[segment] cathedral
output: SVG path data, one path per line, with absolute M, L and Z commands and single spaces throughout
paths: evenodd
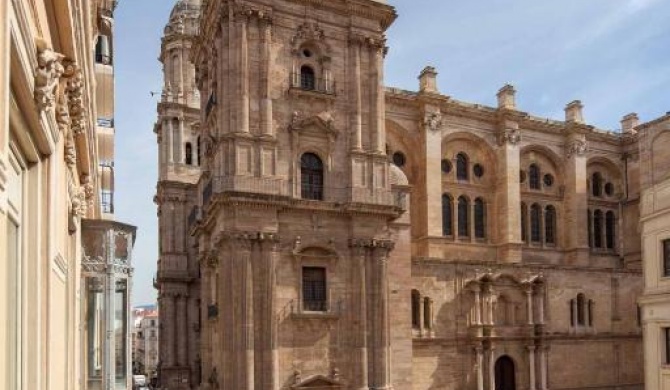
M 581 101 L 567 103 L 562 121 L 534 116 L 516 105 L 514 86 L 501 86 L 495 107 L 461 101 L 438 90 L 437 70 L 429 66 L 419 73 L 416 92 L 385 86 L 383 70 L 388 44 L 384 35 L 398 15 L 385 0 L 178 0 L 165 29 L 160 56 L 164 71 L 164 87 L 155 128 L 159 151 L 158 205 L 160 246 L 156 287 L 159 291 L 161 334 L 159 373 L 162 387 L 172 389 L 282 390 L 287 389 L 410 390 L 638 390 L 644 388 L 642 321 L 637 301 L 643 291 L 639 194 L 670 167 L 670 132 L 654 134 L 663 117 L 643 124 L 635 113 L 623 116 L 620 132 L 604 131 L 586 123 Z

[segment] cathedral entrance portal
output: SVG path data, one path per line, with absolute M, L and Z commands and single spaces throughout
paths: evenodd
M 516 390 L 515 377 L 515 366 L 513 360 L 507 356 L 503 356 L 496 361 L 495 366 L 495 390 Z

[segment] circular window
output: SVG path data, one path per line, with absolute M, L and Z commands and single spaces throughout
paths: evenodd
M 441 166 L 442 172 L 446 174 L 450 173 L 452 169 L 452 165 L 450 161 L 447 159 L 442 159 L 441 162 Z
M 308 58 L 312 57 L 313 53 L 308 49 L 304 49 L 302 52 L 303 56 L 307 58 Z
M 613 183 L 609 182 L 605 184 L 605 192 L 608 196 L 612 196 L 614 193 L 614 187 Z
M 550 174 L 545 174 L 543 178 L 544 183 L 546 187 L 550 187 L 553 186 L 554 182 L 554 177 Z
M 401 152 L 395 152 L 392 157 L 392 160 L 395 165 L 399 167 L 403 167 L 406 163 L 406 159 L 405 155 Z
M 484 169 L 482 165 L 480 164 L 475 164 L 473 168 L 474 175 L 478 178 L 481 178 L 484 174 Z
M 520 183 L 524 183 L 526 180 L 526 172 L 524 170 L 520 170 Z

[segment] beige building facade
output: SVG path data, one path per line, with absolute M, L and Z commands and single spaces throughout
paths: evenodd
M 644 293 L 640 300 L 642 321 L 644 330 L 645 366 L 645 381 L 647 389 L 670 389 L 670 238 L 670 181 L 668 177 L 668 170 L 670 159 L 667 154 L 667 147 L 670 140 L 670 114 L 639 127 L 640 144 L 643 149 L 642 162 L 645 169 L 640 179 L 643 190 L 641 204 L 641 225 L 644 278 Z
M 102 389 L 103 380 L 111 390 L 117 378 L 103 378 L 105 365 L 115 366 L 108 358 L 129 356 L 125 306 L 129 292 L 130 258 L 135 232 L 134 227 L 113 222 L 110 194 L 113 190 L 113 72 L 111 52 L 114 0 L 75 0 L 29 1 L 0 1 L 0 156 L 0 293 L 0 388 L 16 390 Z M 123 365 L 118 365 L 119 381 L 126 385 Z M 114 305 L 107 297 L 116 293 L 121 299 Z
M 161 385 L 182 389 L 446 389 L 479 390 L 640 389 L 644 387 L 642 333 L 637 303 L 643 289 L 639 227 L 643 151 L 637 115 L 623 117 L 621 132 L 608 132 L 587 124 L 581 101 L 567 103 L 563 121 L 536 117 L 517 106 L 512 85 L 500 88 L 496 108 L 459 101 L 437 89 L 437 70 L 427 66 L 420 74 L 416 92 L 384 86 L 385 31 L 398 15 L 384 1 L 181 1 L 177 3 L 166 29 L 161 56 L 166 81 L 156 129 L 160 151 L 158 197 L 161 251 L 157 282 L 162 325 L 161 346 Z

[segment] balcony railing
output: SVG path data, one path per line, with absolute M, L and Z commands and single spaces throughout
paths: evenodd
M 329 78 L 317 78 L 310 75 L 305 75 L 295 71 L 291 76 L 291 81 L 290 85 L 291 89 L 295 89 L 304 91 L 315 92 L 330 95 L 335 95 L 336 91 L 335 87 L 335 82 Z

